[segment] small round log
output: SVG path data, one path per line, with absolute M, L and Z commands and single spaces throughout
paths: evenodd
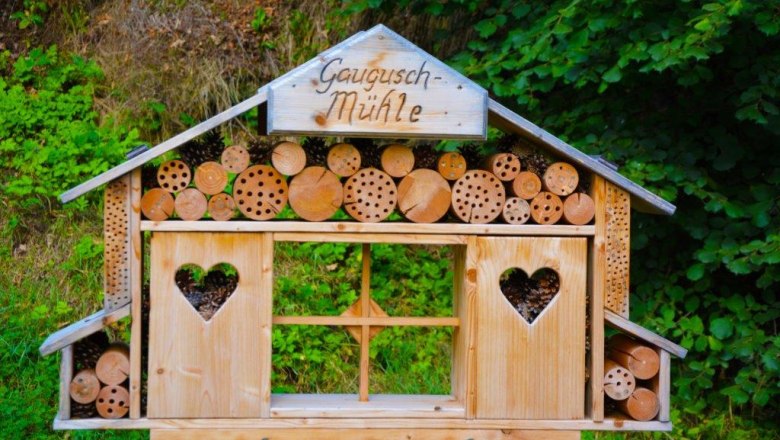
M 125 344 L 112 344 L 98 360 L 95 370 L 98 379 L 103 383 L 107 385 L 117 385 L 123 383 L 128 377 L 130 369 L 129 352 L 129 347 Z
M 96 400 L 101 388 L 101 385 L 94 369 L 85 369 L 78 372 L 73 378 L 70 384 L 69 393 L 72 399 L 76 402 L 83 404 L 94 402 Z
M 245 170 L 250 165 L 250 155 L 247 149 L 240 145 L 234 145 L 226 148 L 221 155 L 221 163 L 225 170 L 231 173 L 237 174 Z
M 605 394 L 612 399 L 618 401 L 628 399 L 636 388 L 636 378 L 632 373 L 622 366 L 607 358 L 604 362 L 604 373 L 603 386 Z
M 535 173 L 528 171 L 522 171 L 512 180 L 512 191 L 516 196 L 526 200 L 532 200 L 541 191 L 542 187 L 541 179 Z
M 451 200 L 452 208 L 456 216 L 466 223 L 488 223 L 494 220 L 501 214 L 506 197 L 505 190 L 500 180 L 490 172 L 482 170 L 470 170 L 454 183 Z
M 281 142 L 274 147 L 271 157 L 271 161 L 274 168 L 282 174 L 286 176 L 293 176 L 301 172 L 304 168 L 306 164 L 306 155 L 305 151 L 300 144 L 293 142 Z
M 451 201 L 451 189 L 446 179 L 436 171 L 428 169 L 418 169 L 411 172 L 402 179 L 398 186 L 398 207 L 400 212 L 409 220 L 416 223 L 433 223 L 442 218 L 448 211 Z
M 503 181 L 512 181 L 520 172 L 521 164 L 519 159 L 515 154 L 509 153 L 499 153 L 489 156 L 484 163 L 484 169 L 490 172 Z
M 353 175 L 360 169 L 361 163 L 361 157 L 357 148 L 351 144 L 343 143 L 333 145 L 328 153 L 327 162 L 328 168 L 339 177 L 348 177 Z
M 284 177 L 273 167 L 265 165 L 256 165 L 248 168 L 236 177 L 233 190 L 233 197 L 237 204 L 239 209 L 246 217 L 256 220 L 268 220 L 273 218 L 287 205 L 288 195 L 288 186 Z
M 642 421 L 649 421 L 656 417 L 660 407 L 657 395 L 651 390 L 641 387 L 637 387 L 629 398 L 617 402 L 617 406 L 624 413 L 635 420 Z
M 141 209 L 143 214 L 147 219 L 155 221 L 162 221 L 168 219 L 174 212 L 175 203 L 172 195 L 167 191 L 160 188 L 154 188 L 147 191 L 143 196 L 141 202 Z
M 452 181 L 459 179 L 467 172 L 467 166 L 466 159 L 460 153 L 454 152 L 446 153 L 440 156 L 437 162 L 437 171 L 446 179 Z
M 202 192 L 195 188 L 188 188 L 176 195 L 175 204 L 175 209 L 176 213 L 182 220 L 193 221 L 201 219 L 205 214 L 207 210 L 208 204 L 206 197 Z
M 374 168 L 367 168 L 359 171 L 350 177 L 344 184 L 344 210 L 352 217 L 361 222 L 380 222 L 389 216 L 393 211 L 397 203 L 397 188 L 391 177 L 382 171 Z
M 641 344 L 634 340 L 622 334 L 618 334 L 609 339 L 608 344 L 607 356 L 613 360 L 626 368 L 639 379 L 645 380 L 650 379 L 658 373 L 660 366 L 660 358 L 657 352 L 651 348 Z
M 231 195 L 224 193 L 220 193 L 211 197 L 208 202 L 208 211 L 212 218 L 217 221 L 226 221 L 231 219 L 235 216 L 236 208 L 236 203 Z
M 573 225 L 584 225 L 589 223 L 595 216 L 595 204 L 592 198 L 584 193 L 573 193 L 565 198 L 563 205 L 563 217 L 566 222 Z
M 196 188 L 204 194 L 209 195 L 219 194 L 224 190 L 228 183 L 228 174 L 221 164 L 210 161 L 203 163 L 196 168 L 194 180 Z
M 544 186 L 546 190 L 559 196 L 567 196 L 575 191 L 579 182 L 579 175 L 575 168 L 570 164 L 563 162 L 557 162 L 549 166 L 545 172 L 543 178 Z
M 108 385 L 101 389 L 97 397 L 96 406 L 98 414 L 103 418 L 112 419 L 122 418 L 129 412 L 129 392 L 125 387 L 118 385 Z
M 549 192 L 543 191 L 538 194 L 531 202 L 531 215 L 536 223 L 544 225 L 555 224 L 560 220 L 563 214 L 563 204 L 559 196 Z
M 386 173 L 393 177 L 398 178 L 404 177 L 413 170 L 415 162 L 415 158 L 413 150 L 411 148 L 401 145 L 394 144 L 387 147 L 383 150 L 380 160 L 382 168 Z
M 157 178 L 159 186 L 165 190 L 172 193 L 180 191 L 187 187 L 191 181 L 192 175 L 189 166 L 182 161 L 178 160 L 172 160 L 164 163 L 158 168 Z
M 517 224 L 517 225 L 526 223 L 530 218 L 531 211 L 529 203 L 524 199 L 517 197 L 509 197 L 504 204 L 502 212 L 502 217 L 505 222 L 509 224 Z
M 306 168 L 292 179 L 289 185 L 289 203 L 294 212 L 304 219 L 310 221 L 323 221 L 332 217 L 341 206 L 343 199 L 343 188 L 338 176 L 324 167 L 316 166 Z

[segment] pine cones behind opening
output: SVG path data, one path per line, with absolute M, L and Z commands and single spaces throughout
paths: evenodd
M 109 344 L 109 338 L 105 332 L 100 331 L 90 335 L 85 338 L 78 341 L 74 344 L 74 358 L 75 370 L 90 369 L 94 369 L 100 356 L 102 355 Z
M 426 143 L 416 146 L 413 150 L 415 157 L 415 168 L 437 169 L 437 162 L 439 154 L 434 148 L 433 144 Z
M 327 167 L 327 159 L 329 148 L 326 144 L 324 139 L 320 137 L 309 137 L 303 142 L 302 146 L 306 152 L 307 160 L 307 166 L 318 166 Z
M 366 138 L 349 138 L 344 141 L 353 145 L 359 151 L 361 158 L 361 168 L 367 168 L 371 167 L 381 169 L 381 156 L 382 148 L 374 143 L 372 139 Z
M 248 142 L 247 149 L 250 156 L 250 161 L 251 165 L 266 164 L 270 163 L 273 146 L 269 143 L 259 139 L 253 139 Z
M 210 131 L 198 138 L 186 143 L 179 148 L 179 153 L 181 158 L 193 171 L 204 162 L 213 161 L 219 162 L 224 148 L 224 144 L 220 132 L 216 129 Z

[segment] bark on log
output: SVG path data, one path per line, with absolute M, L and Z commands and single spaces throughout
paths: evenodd
M 180 191 L 187 187 L 191 181 L 192 175 L 190 168 L 183 161 L 177 160 L 172 160 L 164 163 L 158 168 L 157 178 L 159 186 L 165 190 L 172 193 Z
M 604 372 L 603 387 L 606 395 L 616 401 L 624 400 L 630 397 L 636 387 L 636 379 L 633 374 L 624 367 L 609 359 L 605 359 L 604 364 Z
M 299 144 L 292 142 L 281 142 L 274 147 L 271 157 L 271 161 L 274 168 L 282 174 L 286 176 L 293 176 L 301 172 L 306 165 L 306 154 L 303 148 Z
M 531 202 L 531 215 L 535 222 L 543 225 L 554 224 L 559 221 L 563 214 L 563 204 L 560 198 L 556 195 L 552 193 L 543 191 L 538 194 Z
M 444 178 L 450 181 L 454 181 L 462 177 L 467 172 L 467 164 L 464 156 L 456 152 L 449 152 L 451 153 L 446 153 L 440 156 L 437 162 L 437 170 Z
M 328 154 L 327 161 L 328 168 L 339 177 L 348 177 L 353 175 L 360 169 L 361 163 L 361 157 L 359 152 L 356 147 L 351 144 L 344 143 L 340 143 L 331 147 Z
M 323 167 L 315 166 L 306 168 L 292 179 L 289 185 L 289 203 L 294 212 L 304 219 L 310 221 L 324 221 L 333 216 L 340 207 L 343 201 L 343 187 L 337 175 Z
M 233 189 L 233 196 L 240 210 L 246 217 L 256 220 L 268 220 L 274 218 L 284 207 L 287 203 L 288 197 L 288 186 L 284 177 L 273 167 L 265 165 L 256 165 L 248 168 L 237 177 Z
M 595 203 L 591 197 L 584 193 L 574 193 L 566 197 L 563 204 L 563 217 L 566 222 L 573 225 L 584 225 L 590 223 L 595 215 Z
M 658 373 L 660 366 L 660 358 L 655 350 L 640 343 L 622 334 L 618 334 L 609 339 L 608 344 L 607 356 L 613 360 L 626 368 L 639 379 L 650 379 Z
M 221 163 L 225 170 L 231 173 L 237 174 L 245 170 L 250 165 L 250 155 L 248 151 L 245 147 L 238 145 L 234 145 L 226 148 L 221 155 Z
M 124 417 L 129 412 L 129 395 L 128 391 L 125 387 L 118 385 L 109 385 L 102 388 L 98 395 L 96 403 L 97 412 L 101 417 L 109 419 L 115 419 Z
M 512 182 L 512 191 L 516 196 L 526 200 L 531 200 L 538 195 L 542 188 L 541 180 L 538 175 L 529 171 L 523 171 L 518 174 Z
M 213 195 L 221 193 L 224 190 L 228 183 L 228 174 L 221 164 L 214 162 L 204 162 L 196 168 L 195 173 L 194 181 L 196 188 L 206 195 Z
M 212 218 L 217 221 L 226 221 L 231 219 L 235 216 L 236 208 L 236 203 L 231 195 L 224 193 L 220 193 L 211 197 L 208 202 L 208 211 Z
M 567 196 L 575 191 L 579 182 L 579 175 L 575 168 L 570 164 L 563 162 L 558 162 L 550 165 L 544 173 L 543 180 L 546 191 L 548 191 L 559 196 Z
M 411 172 L 414 168 L 415 161 L 415 157 L 412 149 L 402 145 L 393 144 L 385 148 L 383 151 L 380 159 L 382 168 L 386 173 L 395 178 L 400 178 L 405 176 Z
M 208 207 L 208 203 L 206 197 L 202 192 L 195 188 L 187 188 L 177 194 L 175 201 L 175 209 L 176 213 L 182 220 L 193 221 L 201 219 L 205 214 Z
M 519 159 L 515 154 L 509 153 L 498 153 L 490 156 L 486 159 L 483 165 L 484 169 L 490 172 L 503 181 L 512 181 L 520 172 L 521 164 Z
M 624 413 L 635 420 L 642 421 L 649 421 L 657 416 L 659 409 L 659 403 L 658 396 L 652 391 L 646 388 L 641 387 L 637 387 L 631 396 L 627 399 L 617 402 L 617 406 Z
M 494 220 L 501 214 L 506 197 L 504 186 L 498 178 L 490 172 L 482 170 L 469 170 L 459 179 L 454 184 L 451 197 L 453 213 L 465 223 L 488 223 Z
M 526 223 L 530 218 L 531 211 L 529 203 L 524 199 L 517 197 L 510 197 L 505 201 L 502 211 L 502 217 L 505 222 L 509 224 L 517 224 L 517 225 Z
M 101 385 L 94 369 L 85 369 L 78 372 L 73 378 L 70 384 L 69 392 L 72 399 L 78 403 L 85 404 L 93 402 L 96 400 L 101 388 Z
M 359 171 L 350 177 L 344 184 L 344 207 L 346 212 L 355 219 L 362 222 L 380 222 L 389 216 L 393 211 L 397 203 L 397 188 L 391 177 L 382 171 L 374 168 L 367 168 Z
M 416 223 L 433 223 L 442 218 L 448 211 L 451 201 L 451 189 L 446 179 L 437 172 L 429 169 L 417 169 L 408 174 L 398 185 L 398 207 L 400 212 L 409 220 Z
M 148 220 L 159 221 L 167 220 L 174 212 L 175 203 L 172 194 L 160 188 L 154 188 L 147 191 L 142 198 L 141 203 L 141 209 L 143 214 Z
M 126 344 L 119 343 L 117 344 L 112 344 L 98 360 L 95 370 L 97 377 L 101 382 L 107 385 L 117 385 L 122 383 L 127 380 L 130 369 L 129 348 Z

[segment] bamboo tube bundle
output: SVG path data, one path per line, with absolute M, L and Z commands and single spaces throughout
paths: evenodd
M 271 157 L 271 161 L 274 168 L 280 173 L 286 176 L 294 176 L 303 170 L 306 165 L 306 153 L 299 143 L 292 142 L 281 142 L 274 147 Z
M 157 178 L 159 186 L 169 192 L 177 192 L 182 190 L 188 186 L 191 180 L 192 176 L 190 169 L 183 161 L 177 160 L 172 160 L 164 163 L 158 168 Z
M 398 187 L 398 207 L 400 212 L 409 220 L 416 223 L 434 223 L 443 217 L 449 209 L 451 200 L 451 189 L 446 179 L 437 172 L 429 169 L 416 169 L 403 178 Z
M 617 401 L 618 408 L 624 413 L 635 420 L 642 421 L 649 421 L 656 417 L 659 411 L 660 406 L 658 396 L 652 390 L 642 387 L 637 387 L 631 395 L 631 396 L 624 400 Z
M 503 181 L 512 181 L 520 172 L 521 165 L 519 159 L 515 154 L 509 153 L 498 153 L 490 156 L 486 159 L 483 166 L 485 170 L 489 171 Z
M 289 185 L 289 203 L 294 212 L 304 219 L 310 221 L 323 221 L 332 217 L 341 206 L 343 199 L 343 187 L 337 175 L 321 166 L 315 166 L 306 168 L 292 179 Z
M 101 389 L 97 397 L 96 404 L 97 412 L 101 417 L 109 419 L 115 419 L 124 417 L 129 412 L 129 392 L 125 387 L 118 385 L 108 385 Z
M 389 175 L 395 178 L 400 178 L 405 176 L 413 170 L 415 163 L 415 157 L 412 149 L 402 145 L 392 144 L 384 149 L 380 158 L 382 169 Z
M 205 214 L 208 207 L 208 203 L 206 197 L 202 192 L 195 188 L 187 188 L 176 195 L 175 204 L 175 211 L 182 220 L 193 221 L 201 219 Z
M 128 377 L 130 369 L 129 348 L 126 344 L 116 343 L 110 346 L 99 359 L 95 369 L 95 373 L 98 379 L 103 383 L 107 385 L 117 385 L 123 383 Z
M 228 183 L 228 174 L 221 164 L 211 161 L 209 162 L 205 162 L 198 166 L 195 171 L 194 184 L 199 191 L 206 195 L 213 195 L 221 193 L 224 190 Z
M 328 168 L 339 177 L 348 177 L 353 175 L 360 169 L 361 163 L 361 156 L 357 148 L 351 144 L 344 143 L 340 143 L 331 147 L 328 154 L 327 161 Z
M 143 214 L 147 219 L 155 221 L 162 221 L 167 219 L 174 213 L 175 205 L 174 199 L 171 193 L 160 188 L 154 188 L 147 191 L 143 196 L 141 202 L 141 209 Z
M 550 192 L 542 191 L 531 201 L 531 215 L 535 222 L 543 225 L 554 224 L 559 221 L 563 214 L 563 204 L 560 198 L 556 195 Z
M 234 145 L 226 148 L 221 155 L 221 164 L 225 170 L 231 173 L 237 174 L 245 170 L 250 165 L 250 155 L 247 149 L 240 145 Z
M 469 170 L 459 179 L 454 184 L 451 197 L 452 209 L 456 216 L 466 223 L 488 223 L 494 220 L 501 214 L 506 197 L 505 190 L 500 180 L 490 172 L 482 170 Z
M 604 373 L 603 387 L 606 395 L 616 401 L 628 399 L 636 388 L 636 379 L 632 373 L 622 366 L 615 362 L 607 358 L 604 362 Z
M 236 203 L 231 195 L 225 193 L 221 193 L 212 196 L 208 201 L 208 211 L 212 218 L 217 221 L 226 221 L 231 219 L 235 216 L 236 208 Z
M 526 200 L 531 200 L 538 195 L 542 188 L 541 180 L 538 175 L 529 171 L 522 171 L 512 180 L 512 191 L 516 196 Z
M 660 358 L 657 352 L 651 348 L 643 345 L 627 336 L 619 334 L 609 339 L 608 343 L 607 356 L 614 361 L 628 369 L 638 379 L 644 380 L 653 378 L 658 373 L 660 366 Z
M 72 399 L 77 403 L 86 404 L 94 402 L 96 400 L 101 388 L 100 382 L 94 369 L 85 369 L 78 372 L 71 381 L 69 388 L 69 393 Z
M 543 179 L 545 190 L 559 196 L 566 196 L 572 193 L 576 190 L 579 183 L 579 175 L 575 168 L 569 164 L 564 162 L 557 162 L 548 166 L 544 174 Z
M 452 181 L 460 179 L 467 171 L 467 164 L 464 156 L 456 152 L 449 152 L 451 153 L 446 153 L 440 156 L 437 162 L 437 171 L 446 179 Z
M 510 197 L 505 201 L 502 211 L 502 217 L 505 222 L 509 224 L 525 224 L 530 218 L 531 211 L 529 203 L 524 199 L 517 197 Z
M 288 200 L 288 186 L 284 177 L 273 167 L 265 165 L 256 165 L 248 168 L 237 176 L 233 189 L 233 196 L 241 212 L 249 218 L 256 220 L 268 220 L 273 218 L 284 208 Z
M 573 193 L 566 197 L 563 203 L 563 217 L 566 222 L 573 225 L 584 225 L 590 223 L 593 219 L 595 215 L 595 203 L 591 197 L 584 193 Z
M 375 168 L 367 168 L 359 171 L 350 177 L 344 184 L 344 207 L 347 213 L 355 219 L 362 222 L 380 222 L 389 216 L 395 208 L 397 203 L 397 187 L 389 175 Z

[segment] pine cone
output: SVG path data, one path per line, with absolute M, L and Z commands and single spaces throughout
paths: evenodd
M 367 168 L 371 167 L 381 169 L 381 148 L 374 143 L 372 139 L 366 138 L 351 138 L 344 141 L 353 145 L 354 145 L 361 155 L 361 168 Z
M 302 144 L 307 156 L 307 166 L 318 166 L 327 167 L 327 158 L 329 149 L 322 137 L 308 137 Z
M 141 174 L 142 176 L 142 186 L 144 190 L 146 190 L 154 188 L 159 187 L 157 176 L 158 168 L 151 164 L 145 164 L 142 168 Z
M 97 414 L 95 403 L 82 404 L 71 400 L 71 418 L 76 419 L 83 419 L 95 417 Z
M 515 134 L 506 134 L 498 139 L 496 147 L 499 153 L 515 153 L 515 148 L 519 141 L 519 137 Z
M 416 146 L 413 150 L 415 157 L 415 168 L 437 169 L 437 162 L 439 154 L 434 148 L 432 144 L 427 143 Z
M 257 139 L 253 139 L 248 142 L 247 149 L 250 156 L 250 163 L 254 165 L 261 164 L 268 164 L 270 161 L 273 147 L 270 143 Z
M 549 165 L 549 162 L 545 156 L 538 151 L 535 150 L 531 152 L 524 155 L 520 155 L 519 157 L 523 168 L 536 174 L 541 177 L 544 173 Z
M 482 154 L 479 147 L 475 144 L 467 144 L 459 146 L 459 151 L 466 161 L 467 169 L 474 169 L 478 168 L 482 160 Z
M 89 335 L 85 338 L 78 341 L 74 344 L 74 363 L 77 371 L 90 368 L 94 369 L 100 356 L 102 355 L 109 344 L 109 339 L 105 332 L 101 331 Z
M 204 162 L 213 161 L 219 162 L 224 149 L 224 145 L 219 131 L 216 129 L 210 131 L 198 138 L 186 143 L 179 148 L 179 153 L 181 158 L 193 171 Z

